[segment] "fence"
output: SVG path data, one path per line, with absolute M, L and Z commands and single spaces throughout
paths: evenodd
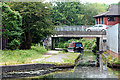
M 118 34 L 119 30 L 118 32 L 119 27 L 117 23 L 116 25 L 112 26 L 113 27 L 108 28 L 107 33 L 107 45 L 108 49 L 118 54 L 118 46 L 119 48 L 118 41 L 119 41 L 118 38 L 119 32 Z

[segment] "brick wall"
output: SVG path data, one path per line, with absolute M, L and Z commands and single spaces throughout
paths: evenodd
M 120 23 L 120 17 L 115 17 L 115 21 L 108 21 L 108 25 L 116 25 L 114 24 Z
M 119 55 L 112 51 L 108 49 L 107 48 L 107 53 L 108 53 L 117 58 L 120 60 L 120 55 Z
M 114 25 L 118 23 L 120 23 L 120 17 L 115 17 L 115 21 L 108 21 L 108 25 Z M 107 25 L 107 17 L 104 17 L 103 20 L 103 24 Z M 99 19 L 100 21 L 102 25 L 102 16 L 100 19 L 98 17 L 98 25 L 99 23 Z M 96 18 L 95 20 L 95 25 L 96 23 Z

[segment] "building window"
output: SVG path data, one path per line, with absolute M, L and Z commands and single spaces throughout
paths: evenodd
M 98 24 L 98 18 L 96 18 L 96 24 Z
M 99 19 L 99 25 L 100 23 L 100 17 Z
M 108 19 L 107 17 L 108 21 L 115 21 L 115 18 L 113 17 L 108 17 Z
M 103 23 L 103 16 L 102 18 L 102 25 Z

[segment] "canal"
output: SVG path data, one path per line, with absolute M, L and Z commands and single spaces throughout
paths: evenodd
M 89 51 L 85 52 L 84 53 L 83 60 L 79 60 L 77 65 L 73 68 L 65 69 L 59 69 L 43 70 L 36 71 L 28 72 L 30 71 L 26 72 L 22 72 L 12 73 L 6 74 L 6 76 L 10 75 L 8 76 L 13 76 L 13 78 L 11 77 L 11 79 L 4 79 L 7 80 L 44 80 L 50 78 L 48 79 L 57 78 L 67 78 L 65 79 L 70 78 L 68 79 L 73 78 L 89 78 L 93 79 L 98 78 L 112 78 L 113 80 L 117 80 L 117 78 L 120 78 L 120 69 L 114 69 L 106 67 L 106 64 L 105 66 L 103 62 L 102 67 L 103 68 L 99 67 L 96 67 L 95 65 L 96 61 L 94 60 L 96 60 L 96 56 L 95 55 L 94 56 L 92 52 Z M 25 74 L 29 75 L 29 77 L 26 76 L 26 78 L 19 77 L 19 75 L 27 75 Z M 29 74 L 33 74 L 32 75 L 31 78 Z

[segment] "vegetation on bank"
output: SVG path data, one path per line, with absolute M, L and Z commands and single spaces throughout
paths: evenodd
M 92 51 L 84 51 L 83 55 L 83 59 L 86 60 L 91 60 L 95 61 L 96 59 L 96 55 L 94 55 Z
M 0 59 L 0 65 L 13 65 L 20 64 L 24 64 L 33 63 L 30 61 L 34 59 L 41 58 L 43 55 L 42 54 L 47 52 L 47 50 L 42 47 L 32 46 L 32 48 L 28 50 L 18 50 L 20 49 L 14 50 L 3 50 L 1 55 L 3 56 L 0 56 L 1 61 Z
M 47 52 L 47 50 L 45 48 L 36 46 L 32 46 L 31 49 L 25 50 L 18 50 L 20 49 L 12 50 L 2 50 L 2 53 L 0 57 L 1 61 L 0 59 L 0 65 L 14 65 L 23 64 L 38 63 L 50 64 L 61 65 L 74 65 L 75 61 L 76 58 L 77 60 L 77 56 L 78 57 L 80 53 L 74 53 L 74 54 L 72 53 L 68 53 L 62 52 L 58 53 L 61 54 L 61 53 L 66 55 L 66 58 L 61 58 L 65 61 L 63 62 L 59 62 L 61 63 L 55 62 L 43 61 L 46 59 L 52 56 L 55 56 L 56 54 L 45 57 L 43 54 Z M 43 60 L 37 61 L 31 61 L 34 60 L 42 58 L 41 59 Z
M 109 54 L 106 52 L 104 52 L 102 57 L 104 62 L 106 63 L 106 62 L 110 64 L 110 65 L 115 64 L 115 65 L 120 64 L 120 60 L 118 58 L 114 58 L 111 54 Z
M 71 43 L 73 41 L 78 42 L 82 42 L 83 46 L 83 48 L 87 50 L 91 50 L 92 49 L 93 50 L 96 46 L 96 42 L 95 44 L 96 40 L 94 37 L 94 39 L 90 39 L 88 40 L 84 38 L 82 39 L 71 39 L 65 42 L 61 42 L 59 41 L 55 44 L 57 44 L 56 47 L 58 48 L 62 48 L 67 49 L 70 42 Z

